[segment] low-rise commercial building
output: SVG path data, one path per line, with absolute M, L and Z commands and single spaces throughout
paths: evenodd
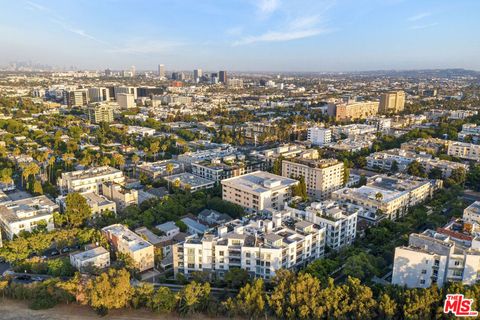
M 222 187 L 222 199 L 237 204 L 243 207 L 248 211 L 253 212 L 257 212 L 268 208 L 279 209 L 283 208 L 284 203 L 290 200 L 291 196 L 291 188 L 300 182 L 296 180 L 261 171 L 251 173 L 240 176 L 227 179 L 221 181 Z

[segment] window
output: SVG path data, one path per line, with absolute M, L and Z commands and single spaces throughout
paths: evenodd
M 460 261 L 456 260 L 455 259 L 454 265 L 456 266 L 460 265 Z
M 425 280 L 421 279 L 423 280 L 420 280 L 420 284 L 425 284 Z
M 427 270 L 423 269 L 421 272 L 422 274 L 426 274 Z
M 219 251 L 219 255 L 221 256 L 224 256 L 224 251 Z

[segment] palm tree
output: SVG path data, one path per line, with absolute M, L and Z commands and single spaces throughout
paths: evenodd
M 174 167 L 173 163 L 170 162 L 166 164 L 166 170 L 168 175 L 171 175 L 174 169 Z
M 132 157 L 132 159 L 131 159 L 135 166 L 134 167 L 134 176 L 136 176 L 136 168 L 138 164 L 139 160 L 140 162 L 140 157 L 136 154 L 135 153 Z
M 377 201 L 381 201 L 383 198 L 383 194 L 381 192 L 377 192 L 379 193 L 376 193 L 375 198 Z

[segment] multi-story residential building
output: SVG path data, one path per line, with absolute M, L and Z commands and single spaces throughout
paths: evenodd
M 95 103 L 91 105 L 87 108 L 88 118 L 90 122 L 98 124 L 98 123 L 105 122 L 110 123 L 114 121 L 113 109 L 111 105 L 100 103 Z
M 236 159 L 238 153 L 236 148 L 229 145 L 227 145 L 220 147 L 211 149 L 195 151 L 196 152 L 187 152 L 177 156 L 177 160 L 182 163 L 189 168 L 192 164 L 192 163 L 204 161 L 209 161 L 220 158 L 224 161 L 232 161 Z
M 456 157 L 463 159 L 476 161 L 480 161 L 480 145 L 471 144 L 471 143 L 456 142 L 452 142 L 448 145 L 448 149 L 447 154 Z
M 336 250 L 352 244 L 356 237 L 356 233 L 358 213 L 360 208 L 341 204 L 331 200 L 323 202 L 312 202 L 305 210 L 305 220 L 313 223 L 321 227 L 326 229 L 326 245 L 330 248 Z
M 81 194 L 86 200 L 87 204 L 90 208 L 92 217 L 96 217 L 100 216 L 103 212 L 111 212 L 116 213 L 116 206 L 115 202 L 111 201 L 104 196 L 93 192 L 82 192 Z M 60 196 L 56 198 L 56 202 L 60 207 L 62 212 L 64 212 L 66 208 L 66 196 Z
M 456 238 L 447 234 L 436 232 L 432 230 L 427 230 L 420 234 L 411 234 L 409 238 L 409 242 L 408 246 L 397 247 L 395 251 L 394 264 L 392 278 L 392 284 L 403 286 L 410 288 L 427 288 L 436 283 L 440 287 L 449 282 L 460 282 L 466 285 L 472 285 L 476 283 L 480 280 L 480 242 L 477 238 L 467 241 Z
M 368 102 L 358 102 L 348 103 L 329 105 L 328 114 L 333 117 L 338 121 L 348 120 L 363 119 L 372 116 L 377 115 L 379 107 L 379 102 Z
M 40 225 L 46 227 L 46 230 L 50 231 L 54 229 L 53 217 L 53 213 L 59 209 L 58 205 L 42 194 L 41 196 L 27 198 L 14 201 L 7 200 L 2 202 L 0 205 L 0 222 L 8 239 L 12 240 L 15 235 L 17 235 L 22 231 L 30 232 L 37 228 Z
M 360 136 L 364 136 L 370 134 L 374 134 L 378 131 L 375 126 L 366 124 L 351 124 L 347 125 L 334 126 L 330 127 L 333 136 L 337 139 L 352 138 Z
M 222 199 L 237 204 L 245 208 L 250 212 L 258 212 L 268 208 L 279 209 L 283 208 L 285 202 L 291 199 L 291 188 L 300 182 L 296 180 L 287 178 L 263 171 L 258 171 L 240 176 L 227 179 L 221 181 L 222 187 Z
M 300 267 L 313 260 L 323 257 L 325 244 L 325 229 L 317 227 L 312 223 L 284 215 L 280 212 L 274 212 L 272 219 L 262 219 L 245 221 L 235 220 L 218 227 L 216 234 L 205 234 L 201 236 L 195 235 L 187 237 L 184 242 L 176 244 L 172 247 L 174 275 L 182 274 L 189 277 L 195 272 L 202 271 L 208 271 L 221 277 L 231 268 L 241 268 L 245 270 L 253 277 L 261 277 L 270 280 L 280 268 L 289 269 Z
M 121 184 L 125 181 L 125 178 L 122 171 L 109 166 L 102 166 L 88 169 L 69 172 L 64 172 L 58 180 L 57 186 L 58 185 L 62 194 L 65 194 L 71 192 L 94 192 L 100 195 L 101 191 L 101 185 L 105 182 L 113 182 Z
M 391 127 L 392 121 L 392 119 L 384 116 L 373 116 L 375 117 L 370 117 L 366 119 L 366 124 L 374 126 L 378 132 L 388 131 Z
M 193 174 L 184 172 L 186 173 L 181 173 L 163 177 L 171 185 L 180 187 L 182 189 L 187 190 L 191 192 L 199 191 L 200 190 L 213 188 L 215 185 L 215 181 L 209 180 Z
M 231 161 L 223 161 L 219 159 L 216 159 L 193 163 L 191 169 L 194 174 L 201 177 L 218 182 L 225 179 L 238 176 L 256 171 L 266 170 L 268 165 L 264 162 L 259 160 L 247 160 L 242 154 L 240 160 L 237 154 L 237 158 Z
M 282 176 L 298 178 L 303 176 L 305 180 L 308 195 L 316 199 L 321 200 L 328 198 L 332 192 L 341 188 L 344 184 L 344 163 L 334 159 L 300 159 L 295 159 L 282 161 Z
M 383 93 L 380 97 L 379 112 L 385 114 L 389 114 L 398 113 L 404 110 L 405 102 L 405 91 L 391 91 L 393 92 Z
M 110 253 L 105 248 L 101 247 L 97 247 L 92 249 L 81 252 L 74 253 L 70 254 L 70 262 L 72 266 L 81 272 L 87 272 L 93 268 L 103 269 L 110 267 Z
M 144 127 L 140 126 L 127 126 L 127 134 L 134 135 L 135 135 L 139 137 L 146 137 L 155 135 L 156 131 L 155 129 L 151 128 Z
M 134 189 L 127 189 L 122 185 L 117 183 L 111 182 L 106 182 L 102 184 L 102 194 L 111 201 L 115 202 L 117 210 L 123 211 L 127 207 L 133 205 L 138 205 L 138 191 Z
M 311 141 L 312 145 L 322 146 L 328 144 L 332 141 L 332 134 L 331 130 L 327 128 L 317 127 L 311 127 L 313 128 L 308 128 L 307 135 L 307 140 Z
M 227 84 L 229 88 L 234 89 L 239 89 L 243 88 L 244 84 L 242 79 L 237 79 L 233 78 L 235 79 L 228 79 Z
M 462 131 L 458 133 L 458 138 L 463 141 L 470 139 L 477 144 L 480 140 L 480 127 L 476 124 L 468 123 L 462 125 Z
M 118 224 L 113 224 L 102 229 L 102 232 L 109 241 L 115 250 L 131 257 L 137 269 L 141 272 L 154 268 L 154 246 L 143 238 L 127 228 L 128 227 Z
M 116 96 L 117 103 L 119 104 L 120 108 L 124 109 L 128 109 L 136 107 L 134 95 L 129 93 L 118 93 Z
M 405 215 L 409 208 L 422 202 L 433 195 L 433 192 L 442 186 L 442 180 L 432 180 L 398 174 L 394 176 L 378 175 L 369 178 L 366 185 L 358 188 L 343 188 L 332 193 L 332 199 L 352 203 L 356 205 L 360 205 L 369 210 L 372 214 L 371 218 L 373 221 L 379 219 L 384 215 L 390 219 L 394 220 Z
M 152 179 L 153 180 L 157 180 L 168 175 L 176 174 L 184 172 L 184 164 L 180 162 L 173 160 L 160 160 L 162 161 L 150 162 L 144 162 L 140 164 L 136 165 L 135 170 L 137 176 L 144 175 Z
M 464 209 L 463 217 L 463 221 L 470 224 L 476 224 L 480 226 L 480 201 L 475 201 L 475 202 L 471 204 L 471 205 Z
M 276 159 L 280 158 L 285 159 L 289 159 L 294 158 L 309 150 L 307 150 L 304 146 L 295 144 L 287 144 L 274 148 L 261 151 L 252 151 L 250 155 L 261 160 L 266 162 L 270 168 L 272 166 Z
M 376 152 L 366 157 L 367 163 L 367 168 L 377 170 L 381 170 L 392 171 L 395 163 L 397 167 L 396 170 L 400 172 L 405 171 L 412 162 L 417 161 L 424 169 L 427 173 L 434 169 L 440 170 L 443 178 L 448 178 L 454 170 L 462 169 L 466 171 L 468 170 L 468 165 L 461 163 L 431 157 L 433 155 L 422 152 L 417 152 L 401 149 L 391 149 L 386 151 Z
M 404 150 L 418 152 L 423 152 L 432 154 L 436 154 L 440 153 L 443 149 L 447 149 L 450 142 L 449 140 L 445 140 L 437 138 L 429 138 L 427 139 L 421 138 L 409 141 L 401 144 L 401 149 Z

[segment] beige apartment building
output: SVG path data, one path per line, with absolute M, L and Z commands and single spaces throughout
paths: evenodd
M 92 105 L 91 105 L 87 108 L 89 121 L 97 124 L 103 122 L 105 122 L 110 123 L 114 121 L 113 110 L 112 106 L 111 106 L 107 104 L 96 103 Z
M 283 208 L 285 202 L 291 199 L 291 188 L 300 182 L 296 180 L 280 176 L 270 173 L 262 171 L 257 171 L 247 174 L 227 179 L 221 180 L 222 188 L 222 196 L 224 200 L 237 204 L 245 208 L 250 212 L 257 212 L 268 208 L 279 209 Z
M 131 205 L 138 205 L 138 191 L 134 189 L 127 189 L 121 185 L 117 183 L 111 182 L 110 181 L 102 184 L 102 194 L 107 198 L 112 201 L 116 203 L 117 210 L 123 210 L 127 207 Z
M 335 159 L 295 159 L 291 160 L 286 160 L 282 161 L 282 176 L 300 178 L 298 177 L 303 176 L 305 180 L 307 189 L 307 193 L 309 196 L 318 200 L 323 200 L 329 197 L 333 191 L 340 189 L 343 185 L 344 171 L 344 164 Z
M 88 169 L 69 172 L 64 172 L 58 180 L 57 185 L 59 186 L 61 194 L 66 194 L 72 192 L 94 192 L 100 194 L 102 182 L 113 182 L 121 184 L 125 181 L 125 178 L 122 171 L 109 166 L 102 166 Z
M 365 102 L 358 102 L 339 104 L 329 106 L 328 112 L 330 116 L 334 116 L 337 121 L 348 120 L 363 119 L 378 114 L 379 108 L 379 102 L 374 102 L 369 101 Z
M 480 145 L 472 144 L 471 143 L 455 142 L 453 142 L 453 141 L 449 144 L 447 154 L 456 157 L 469 160 L 480 161 Z
M 154 268 L 154 246 L 143 238 L 127 228 L 126 226 L 119 224 L 113 224 L 102 229 L 102 232 L 107 238 L 115 250 L 131 257 L 137 269 L 141 272 Z
M 380 97 L 379 112 L 383 114 L 387 114 L 398 113 L 404 110 L 405 102 L 405 91 L 392 91 L 387 93 L 383 93 Z

